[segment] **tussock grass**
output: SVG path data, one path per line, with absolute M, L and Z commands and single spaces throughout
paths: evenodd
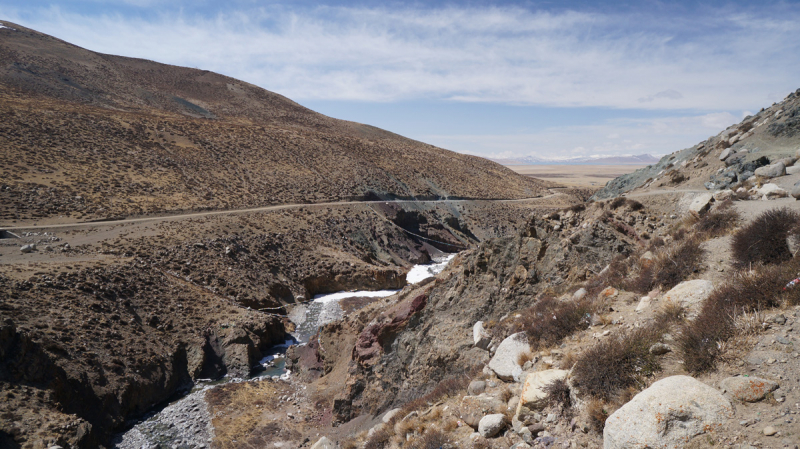
M 733 237 L 732 248 L 732 254 L 735 264 L 742 268 L 748 268 L 754 264 L 776 264 L 790 260 L 792 256 L 787 243 L 787 237 L 800 233 L 800 214 L 785 207 L 768 210 L 756 217 L 753 221 L 736 232 Z
M 497 329 L 506 335 L 525 331 L 532 347 L 544 348 L 560 343 L 563 339 L 579 330 L 586 329 L 590 324 L 591 316 L 595 309 L 593 302 L 587 295 L 585 299 L 561 301 L 549 296 L 542 297 L 536 304 L 519 312 L 521 316 L 508 324 L 505 329 Z
M 650 325 L 634 329 L 620 336 L 610 337 L 583 352 L 579 357 L 573 369 L 573 377 L 581 392 L 593 398 L 608 402 L 612 401 L 621 392 L 630 387 L 639 387 L 643 385 L 645 378 L 662 369 L 657 356 L 650 354 L 649 349 L 653 344 L 657 343 L 675 322 L 677 314 L 673 312 L 668 314 L 661 312 Z
M 737 320 L 744 315 L 758 312 L 785 304 L 793 305 L 800 304 L 800 287 L 784 290 L 786 283 L 796 277 L 800 267 L 800 263 L 795 260 L 790 263 L 777 266 L 759 266 L 754 270 L 741 272 L 733 276 L 724 284 L 716 288 L 705 302 L 697 318 L 683 327 L 678 340 L 685 368 L 689 371 L 695 373 L 712 370 L 724 349 L 723 343 L 737 334 Z
M 668 246 L 658 251 L 652 264 L 642 266 L 634 277 L 630 278 L 623 282 L 623 288 L 645 294 L 655 288 L 660 286 L 666 289 L 672 288 L 689 277 L 693 273 L 701 268 L 705 252 L 700 246 L 701 241 L 697 238 L 687 238 L 677 244 Z
M 716 209 L 707 213 L 697 220 L 693 227 L 695 231 L 701 238 L 706 239 L 722 236 L 731 231 L 736 225 L 740 219 L 740 214 L 732 207 L 732 202 L 728 200 L 719 205 Z

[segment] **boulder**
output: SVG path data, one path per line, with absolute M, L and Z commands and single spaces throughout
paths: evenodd
M 769 183 L 762 186 L 757 192 L 764 199 L 770 200 L 768 199 L 782 198 L 788 196 L 788 192 L 774 183 Z
M 24 253 L 29 253 L 36 250 L 36 245 L 34 244 L 26 244 L 28 245 L 23 245 L 20 249 L 21 252 Z
M 490 438 L 495 436 L 503 430 L 506 426 L 506 419 L 504 414 L 491 414 L 483 417 L 480 421 L 478 427 L 478 433 L 485 438 Z
M 607 287 L 598 294 L 599 298 L 614 298 L 618 296 L 619 292 L 616 288 L 612 287 Z
M 478 395 L 482 393 L 486 390 L 486 382 L 481 380 L 474 380 L 470 382 L 467 391 L 468 395 Z
M 521 369 L 519 362 L 520 357 L 524 354 L 530 352 L 530 347 L 527 336 L 523 331 L 510 336 L 503 340 L 497 348 L 494 355 L 487 366 L 501 379 L 505 381 L 509 381 L 513 380 L 515 370 L 519 372 Z
M 656 343 L 649 347 L 649 353 L 657 356 L 664 355 L 672 351 L 672 349 L 669 345 L 662 343 Z
M 707 210 L 710 206 L 710 204 L 713 199 L 713 195 L 710 193 L 704 193 L 696 196 L 692 201 L 689 206 L 689 211 L 699 214 Z
M 649 308 L 651 304 L 651 299 L 649 296 L 645 296 L 640 299 L 640 300 L 635 310 L 636 312 L 640 312 L 645 310 Z
M 487 349 L 491 341 L 491 337 L 488 332 L 484 328 L 483 321 L 477 321 L 473 327 L 473 335 L 474 345 L 482 349 Z
M 690 439 L 697 435 L 716 430 L 729 418 L 733 416 L 733 408 L 730 402 L 717 390 L 689 376 L 680 375 L 665 378 L 656 382 L 608 417 L 603 433 L 605 449 L 676 448 L 683 448 Z
M 781 159 L 779 162 L 783 163 L 786 169 L 787 168 L 791 167 L 797 162 L 797 158 L 793 157 L 788 157 Z
M 758 168 L 754 172 L 756 176 L 759 176 L 767 178 L 773 178 L 783 176 L 786 174 L 786 167 L 782 162 L 778 162 L 771 165 Z
M 793 165 L 795 166 L 787 167 L 786 170 L 786 174 L 789 175 L 794 175 L 800 173 L 800 165 Z
M 728 157 L 735 153 L 735 152 L 736 151 L 731 148 L 726 148 L 728 149 L 723 150 L 719 157 L 719 160 L 722 161 L 726 160 Z
M 715 193 L 714 192 L 713 197 L 716 202 L 722 202 L 729 199 L 733 197 L 734 193 L 733 190 L 727 189 Z
M 328 437 L 322 436 L 317 442 L 312 445 L 310 449 L 336 449 L 339 447 L 334 442 L 327 438 Z
M 568 374 L 567 370 L 551 369 L 550 370 L 540 371 L 530 373 L 526 376 L 519 403 L 515 414 L 518 415 L 523 407 L 531 409 L 537 409 L 544 406 L 543 400 L 548 396 L 544 389 L 551 383 L 558 380 L 565 380 Z
M 667 292 L 663 296 L 663 300 L 668 301 L 674 301 L 687 309 L 689 316 L 693 316 L 697 314 L 703 302 L 711 293 L 713 289 L 713 285 L 710 281 L 704 280 L 692 280 L 682 282 Z
M 736 377 L 729 377 L 723 380 L 720 385 L 722 391 L 734 399 L 745 402 L 756 402 L 763 399 L 770 393 L 778 388 L 778 384 L 769 380 L 757 377 L 746 377 L 738 376 Z
M 798 183 L 794 185 L 791 191 L 791 196 L 796 199 L 800 199 L 800 183 Z
M 583 299 L 586 295 L 587 294 L 587 290 L 585 288 L 581 288 L 574 292 L 573 297 L 574 300 L 579 300 Z

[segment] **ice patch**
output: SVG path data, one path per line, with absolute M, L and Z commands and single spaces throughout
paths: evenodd
M 16 31 L 16 29 L 0 24 L 0 29 L 4 28 L 14 31 Z
M 398 292 L 398 290 L 381 290 L 379 291 L 359 291 L 341 292 L 330 294 L 322 294 L 314 296 L 314 302 L 321 303 L 326 303 L 352 297 L 386 297 Z
M 444 269 L 455 256 L 455 254 L 451 254 L 441 258 L 434 258 L 435 263 L 424 265 L 416 265 L 407 273 L 406 277 L 408 284 L 415 284 L 420 282 L 423 280 L 436 275 L 443 271 Z

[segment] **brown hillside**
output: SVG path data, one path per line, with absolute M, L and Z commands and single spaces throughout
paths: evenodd
M 55 217 L 98 218 L 146 214 L 173 210 L 242 208 L 284 203 L 317 202 L 356 198 L 416 197 L 515 198 L 538 196 L 544 192 L 544 183 L 518 175 L 502 166 L 480 158 L 454 153 L 368 126 L 329 118 L 301 106 L 284 97 L 249 84 L 211 72 L 95 53 L 8 22 L 3 22 L 8 28 L 0 29 L 0 147 L 6 163 L 1 173 L 0 218 L 7 220 Z

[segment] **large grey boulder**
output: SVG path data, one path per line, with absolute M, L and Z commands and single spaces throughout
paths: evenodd
M 786 174 L 789 175 L 794 175 L 800 173 L 800 164 L 796 165 L 795 165 L 786 168 Z
M 786 165 L 782 162 L 778 162 L 775 164 L 758 168 L 755 171 L 755 175 L 764 177 L 769 178 L 773 178 L 783 176 L 786 174 Z
M 473 327 L 473 335 L 474 345 L 482 349 L 487 349 L 491 341 L 491 337 L 485 329 L 483 325 L 483 321 L 477 321 Z
M 723 150 L 719 157 L 719 160 L 722 161 L 726 160 L 728 157 L 735 153 L 735 152 L 736 151 L 731 148 L 726 148 L 728 149 Z
M 480 421 L 478 427 L 478 433 L 485 438 L 490 438 L 495 436 L 503 430 L 506 426 L 505 414 L 491 414 L 483 417 Z
M 651 386 L 637 395 L 608 418 L 603 432 L 605 449 L 683 448 L 690 439 L 702 433 L 715 431 L 734 413 L 732 405 L 719 391 L 688 376 L 679 375 L 665 378 L 656 382 Z
M 796 199 L 800 199 L 800 182 L 798 182 L 798 183 L 794 185 L 791 191 L 791 196 Z
M 770 200 L 768 199 L 782 198 L 788 196 L 788 192 L 776 184 L 772 183 L 769 183 L 762 186 L 757 192 L 763 199 Z
M 519 362 L 521 356 L 526 353 L 530 352 L 530 347 L 527 336 L 523 331 L 510 336 L 503 340 L 497 348 L 495 354 L 489 362 L 488 367 L 501 379 L 505 381 L 510 381 L 514 379 L 515 370 L 518 375 L 522 369 Z
M 734 399 L 745 402 L 756 402 L 763 399 L 770 393 L 778 388 L 778 384 L 769 380 L 757 377 L 746 377 L 738 376 L 736 377 L 729 377 L 723 380 L 720 385 L 722 391 Z
M 698 195 L 693 199 L 688 208 L 692 212 L 700 214 L 710 208 L 710 204 L 713 200 L 713 194 L 709 193 L 704 193 Z
M 693 316 L 698 313 L 702 304 L 708 297 L 714 289 L 713 285 L 710 281 L 704 280 L 692 280 L 682 282 L 663 295 L 662 300 L 675 302 L 687 309 L 688 315 Z

